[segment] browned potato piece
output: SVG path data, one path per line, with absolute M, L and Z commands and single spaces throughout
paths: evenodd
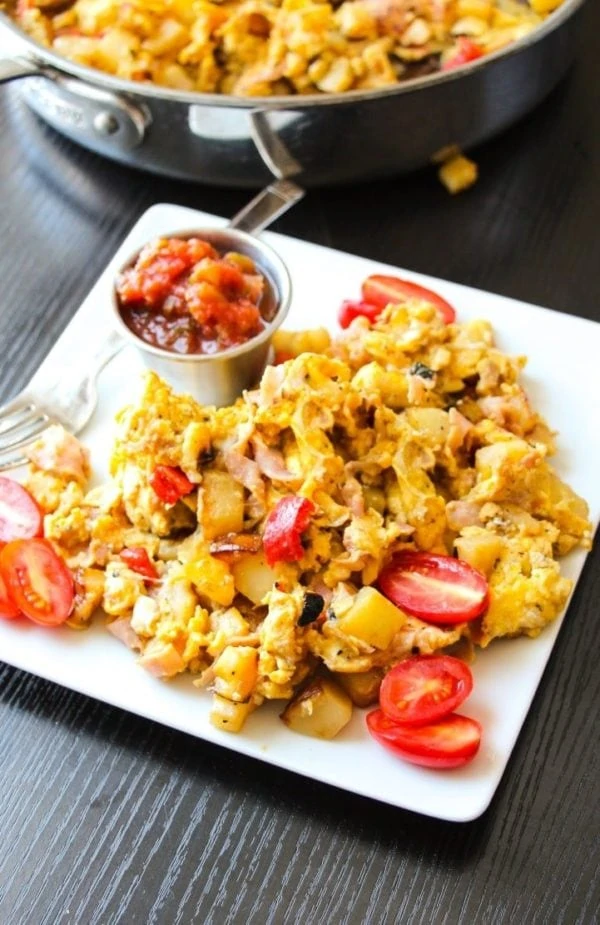
M 253 603 L 259 605 L 267 593 L 272 590 L 275 578 L 273 570 L 268 566 L 263 551 L 255 554 L 242 555 L 232 566 L 231 570 L 233 575 L 236 589 Z
M 229 473 L 211 470 L 204 473 L 201 492 L 202 498 L 202 514 L 201 518 L 205 539 L 211 539 L 230 533 L 237 533 L 243 531 L 244 505 L 244 487 L 232 477 Z
M 460 558 L 489 577 L 496 561 L 502 554 L 504 547 L 503 539 L 488 531 L 480 528 L 471 528 L 471 533 L 460 537 L 455 540 L 455 546 Z
M 281 716 L 284 723 L 295 732 L 305 735 L 325 739 L 332 739 L 347 725 L 352 715 L 352 702 L 348 694 L 337 685 L 330 677 L 318 676 L 310 680 L 287 705 Z
M 240 732 L 249 714 L 253 710 L 254 706 L 250 700 L 243 703 L 232 701 L 215 693 L 213 699 L 209 718 L 212 725 L 221 730 L 234 733 Z
M 338 616 L 338 624 L 345 634 L 354 636 L 377 649 L 387 649 L 396 633 L 400 631 L 406 622 L 406 615 L 379 592 L 374 587 L 362 587 L 357 594 L 349 610 Z
M 244 702 L 248 700 L 255 686 L 257 678 L 257 670 L 259 654 L 256 648 L 248 646 L 229 645 L 221 653 L 215 661 L 213 667 L 215 678 L 215 690 L 218 695 L 235 702 Z
M 383 671 L 379 669 L 374 669 L 361 673 L 335 673 L 335 680 L 346 692 L 350 697 L 354 705 L 361 707 L 367 707 L 377 702 L 379 694 L 379 689 L 383 675 Z
M 318 328 L 300 331 L 290 331 L 283 329 L 276 331 L 273 336 L 272 343 L 276 353 L 291 357 L 295 357 L 305 352 L 322 353 L 330 346 L 331 340 L 329 332 L 324 328 Z

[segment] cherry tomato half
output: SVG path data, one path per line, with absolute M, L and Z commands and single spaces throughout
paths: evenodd
M 12 601 L 29 619 L 42 625 L 55 626 L 65 622 L 71 613 L 74 599 L 74 583 L 72 574 L 47 540 L 40 538 L 13 541 L 7 544 L 0 553 L 0 573 L 5 583 Z
M 194 489 L 194 485 L 186 476 L 181 469 L 175 467 L 163 465 L 157 465 L 150 479 L 150 484 L 159 498 L 164 502 L 168 504 L 174 504 L 183 497 L 188 494 Z
M 43 514 L 33 497 L 22 485 L 12 479 L 0 476 L 0 541 L 5 543 L 14 540 L 41 536 L 43 523 Z
M 4 580 L 0 573 L 0 618 L 5 619 L 14 619 L 20 615 L 20 610 L 11 599 Z
M 405 551 L 396 555 L 379 576 L 378 585 L 383 594 L 402 610 L 427 622 L 448 625 L 470 621 L 481 615 L 488 606 L 489 590 L 485 576 L 463 561 L 450 556 L 414 551 Z
M 481 740 L 481 727 L 478 722 L 468 717 L 453 713 L 438 721 L 424 726 L 413 727 L 394 723 L 380 710 L 375 710 L 367 714 L 366 721 L 369 732 L 377 741 L 408 762 L 425 767 L 440 769 L 456 768 L 466 764 L 478 753 Z
M 456 313 L 453 307 L 444 299 L 436 293 L 413 282 L 390 276 L 371 275 L 362 283 L 362 299 L 369 304 L 382 308 L 391 303 L 400 303 L 410 299 L 418 299 L 428 302 L 436 307 L 441 313 L 445 322 L 450 323 L 456 319 Z
M 434 722 L 453 712 L 470 695 L 473 685 L 473 678 L 469 667 L 459 659 L 446 655 L 413 656 L 400 662 L 387 672 L 381 684 L 379 697 L 381 709 L 390 720 L 407 725 L 422 725 Z
M 352 321 L 358 317 L 366 317 L 373 323 L 382 311 L 383 306 L 374 305 L 365 301 L 351 300 L 344 300 L 341 304 L 338 314 L 338 322 L 343 329 L 348 328 Z
M 125 548 L 121 551 L 120 556 L 121 560 L 133 571 L 149 579 L 158 579 L 158 573 L 154 564 L 150 559 L 147 550 L 142 547 Z

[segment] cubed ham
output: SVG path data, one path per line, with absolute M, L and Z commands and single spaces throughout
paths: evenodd
M 25 452 L 29 460 L 36 468 L 51 473 L 67 480 L 73 480 L 82 485 L 86 483 L 90 473 L 89 456 L 88 452 L 77 439 L 66 431 L 62 426 L 57 424 L 47 428 L 39 438 L 26 448 Z

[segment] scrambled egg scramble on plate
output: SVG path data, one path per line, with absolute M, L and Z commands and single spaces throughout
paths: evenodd
M 390 87 L 403 80 L 467 62 L 500 49 L 530 33 L 560 4 L 562 0 L 345 0 L 330 3 L 305 0 L 129 0 L 17 0 L 0 0 L 20 26 L 35 39 L 67 58 L 128 80 L 150 82 L 177 90 L 224 93 L 250 97 L 293 94 L 332 93 Z
M 190 396 L 178 395 L 154 373 L 148 373 L 140 400 L 119 413 L 108 484 L 87 490 L 89 468 L 85 448 L 56 426 L 30 447 L 28 486 L 46 512 L 44 531 L 76 574 L 77 595 L 70 625 L 83 628 L 100 605 L 108 616 L 108 629 L 138 653 L 140 664 L 158 677 L 169 678 L 187 671 L 214 692 L 211 719 L 220 728 L 238 732 L 249 713 L 266 700 L 290 701 L 305 681 L 325 674 L 332 698 L 364 705 L 374 701 L 383 671 L 410 654 L 459 650 L 464 657 L 498 637 L 537 634 L 563 610 L 572 583 L 561 575 L 557 558 L 592 539 L 587 506 L 552 469 L 553 435 L 518 383 L 525 358 L 510 358 L 496 349 L 490 324 L 484 321 L 446 324 L 434 306 L 415 300 L 387 307 L 373 324 L 359 317 L 332 342 L 326 330 L 277 333 L 277 350 L 291 358 L 266 370 L 258 387 L 227 408 L 201 407 Z M 478 620 L 451 626 L 435 626 L 400 611 L 376 589 L 377 577 L 395 552 L 414 549 L 456 555 L 487 576 L 491 604 Z M 312 514 L 302 534 L 301 559 L 268 565 L 262 540 L 266 518 L 281 499 L 291 495 L 310 500 Z M 156 491 L 155 472 L 159 466 L 174 467 L 189 486 L 179 500 L 166 503 Z M 147 554 L 149 578 L 132 568 L 121 556 L 125 548 Z

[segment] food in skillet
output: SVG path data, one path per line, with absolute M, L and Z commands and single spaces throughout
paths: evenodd
M 178 90 L 254 96 L 341 92 L 389 87 L 412 77 L 460 66 L 497 50 L 525 36 L 561 4 L 562 0 L 389 0 L 344 0 L 330 3 L 307 0 L 231 0 L 224 2 L 177 0 L 66 0 L 6 0 L 0 4 L 30 36 L 67 58 L 128 80 L 149 82 Z
M 43 535 L 75 575 L 75 598 L 68 625 L 84 628 L 100 605 L 108 616 L 108 629 L 138 653 L 138 663 L 157 677 L 169 678 L 188 671 L 213 692 L 212 721 L 219 728 L 239 732 L 249 714 L 267 699 L 285 703 L 283 719 L 293 730 L 330 738 L 346 725 L 354 705 L 375 704 L 384 674 L 408 658 L 484 648 L 496 638 L 537 634 L 563 610 L 572 584 L 560 574 L 559 557 L 592 539 L 587 506 L 552 470 L 553 433 L 531 406 L 518 378 L 525 359 L 508 357 L 496 348 L 488 322 L 455 323 L 453 307 L 428 291 L 394 278 L 377 276 L 364 282 L 362 308 L 333 342 L 325 331 L 279 332 L 275 341 L 282 363 L 267 368 L 258 387 L 227 408 L 201 407 L 150 372 L 140 399 L 119 414 L 109 483 L 88 490 L 86 454 L 73 438 L 54 428 L 30 448 L 29 490 L 44 513 Z M 442 716 L 442 732 L 457 731 Z

